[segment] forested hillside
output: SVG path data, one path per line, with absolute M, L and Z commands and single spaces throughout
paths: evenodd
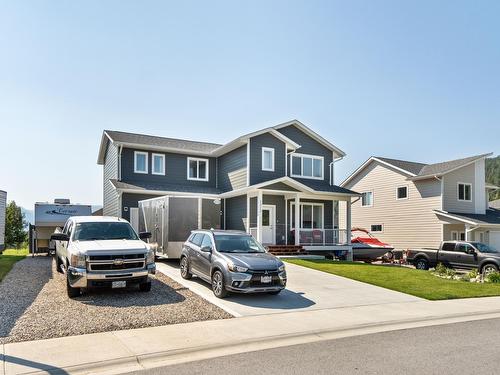
M 486 159 L 486 182 L 500 187 L 500 156 L 496 156 L 498 157 Z M 491 193 L 490 194 L 490 200 L 500 199 L 500 189 Z

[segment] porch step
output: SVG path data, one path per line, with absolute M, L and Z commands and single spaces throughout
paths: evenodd
M 274 255 L 281 256 L 308 255 L 307 251 L 304 250 L 302 246 L 288 245 L 271 245 L 266 248 L 268 248 L 268 252 Z

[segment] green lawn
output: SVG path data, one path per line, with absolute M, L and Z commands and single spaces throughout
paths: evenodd
M 500 296 L 500 284 L 489 284 L 471 283 L 463 281 L 442 279 L 432 275 L 429 271 L 424 271 L 401 267 L 386 266 L 323 260 L 310 260 L 286 259 L 287 262 L 334 274 L 378 286 L 412 295 L 430 300 L 436 300 L 479 297 L 494 296 Z
M 27 248 L 23 249 L 8 249 L 4 251 L 2 255 L 0 255 L 0 282 L 4 278 L 6 274 L 10 271 L 13 265 L 18 261 L 24 258 L 28 253 L 28 249 Z

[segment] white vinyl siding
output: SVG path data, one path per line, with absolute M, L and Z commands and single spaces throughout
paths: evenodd
M 415 182 L 407 182 L 407 176 L 375 161 L 369 164 L 344 187 L 360 192 L 373 191 L 376 202 L 372 208 L 368 209 L 361 206 L 361 199 L 352 204 L 352 227 L 360 227 L 370 230 L 372 225 L 383 224 L 383 232 L 377 232 L 376 237 L 382 241 L 391 244 L 397 249 L 404 249 L 416 247 L 438 247 L 441 241 L 442 224 L 433 210 L 441 208 L 441 199 L 440 195 L 441 185 L 437 179 L 431 179 Z M 395 198 L 396 187 L 408 184 L 408 198 L 403 204 Z M 341 229 L 345 229 L 345 202 L 339 202 L 339 224 Z
M 143 174 L 147 174 L 148 172 L 148 153 L 146 152 L 138 151 L 134 151 L 134 173 Z
M 448 212 L 465 213 L 476 213 L 474 194 L 475 188 L 474 184 L 475 178 L 475 165 L 471 164 L 449 173 L 443 176 L 443 210 Z M 471 200 L 459 200 L 459 184 L 471 184 Z M 480 203 L 484 208 L 484 200 Z

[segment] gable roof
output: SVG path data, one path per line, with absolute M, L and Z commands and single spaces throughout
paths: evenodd
M 260 134 L 269 133 L 284 142 L 290 150 L 296 150 L 301 146 L 283 134 L 276 130 L 291 125 L 295 126 L 326 147 L 340 157 L 345 156 L 344 152 L 297 120 L 293 120 L 284 123 L 269 127 L 250 133 L 241 136 L 223 145 L 215 143 L 195 141 L 133 133 L 109 130 L 104 130 L 102 135 L 97 164 L 104 164 L 104 158 L 108 141 L 115 144 L 142 149 L 199 155 L 216 157 L 231 151 L 246 144 L 247 140 Z
M 465 158 L 432 164 L 428 164 L 381 157 L 372 156 L 359 167 L 339 185 L 344 187 L 348 182 L 365 168 L 369 164 L 373 161 L 376 161 L 384 165 L 391 167 L 408 176 L 408 180 L 416 180 L 442 176 L 443 175 L 473 163 L 478 160 L 492 155 L 492 153 L 486 153 Z
M 450 212 L 439 210 L 434 210 L 435 213 L 439 215 L 472 225 L 483 226 L 493 225 L 496 226 L 500 225 L 500 210 L 494 208 L 490 208 L 485 210 L 485 214 L 462 213 Z

